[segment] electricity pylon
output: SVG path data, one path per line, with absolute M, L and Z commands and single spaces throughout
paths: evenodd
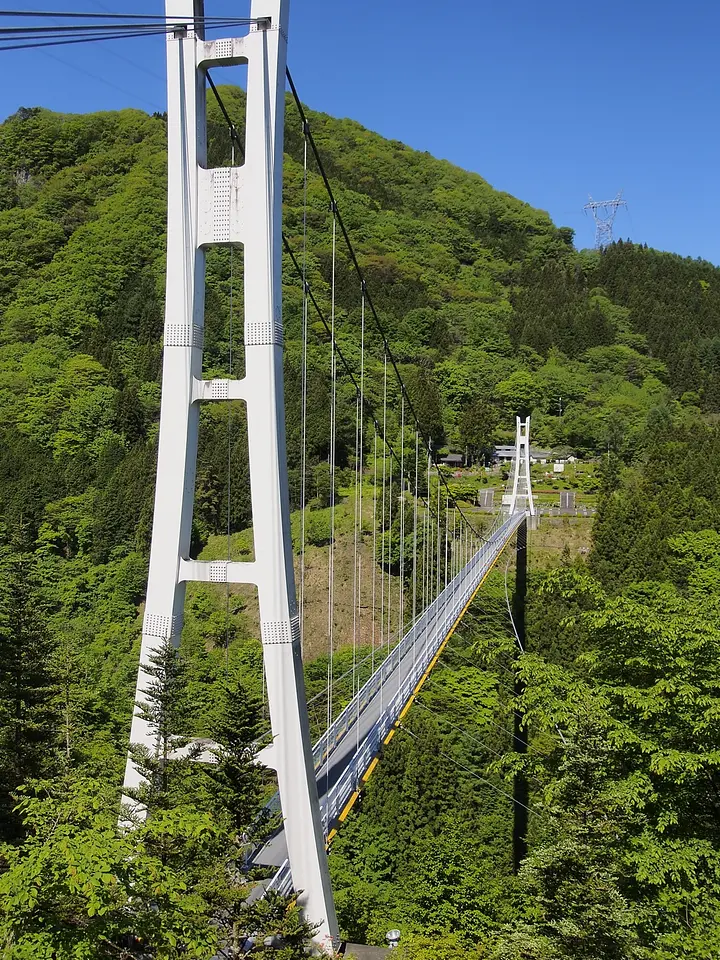
M 627 203 L 622 197 L 623 192 L 621 189 L 613 200 L 595 201 L 589 194 L 589 202 L 584 205 L 584 211 L 591 211 L 596 225 L 595 238 L 595 249 L 601 249 L 613 243 L 613 224 L 618 208 L 622 206 L 627 207 Z
M 321 821 L 304 688 L 290 531 L 283 388 L 283 328 L 281 308 L 281 214 L 286 54 L 289 0 L 252 0 L 250 32 L 242 38 L 205 40 L 203 0 L 166 0 L 166 18 L 173 27 L 167 38 L 168 141 L 168 215 L 166 293 L 162 389 L 156 489 L 147 596 L 135 703 L 146 700 L 151 657 L 165 642 L 179 643 L 187 581 L 256 585 L 273 742 L 263 753 L 263 762 L 276 770 L 292 877 L 305 917 L 318 928 L 314 938 L 322 949 L 332 950 L 338 933 Z M 246 408 L 255 560 L 248 562 L 191 560 L 190 553 L 200 402 L 244 401 Z M 244 335 L 246 372 L 242 379 L 202 379 L 206 250 L 213 245 L 244 245 Z M 246 148 L 242 167 L 206 168 L 206 70 L 247 63 Z M 152 754 L 157 748 L 154 732 L 136 705 L 132 722 L 130 743 L 144 745 Z M 131 756 L 127 760 L 124 787 L 136 790 L 144 781 Z M 136 803 L 134 813 L 141 818 L 146 811 Z

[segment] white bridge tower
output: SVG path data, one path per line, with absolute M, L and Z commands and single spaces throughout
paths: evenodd
M 530 416 L 523 420 L 518 416 L 516 420 L 516 448 L 510 480 L 511 484 L 511 492 L 503 496 L 503 508 L 508 514 L 524 511 L 531 517 L 535 517 L 535 509 L 532 493 L 530 475 Z
M 168 228 L 163 370 L 157 476 L 147 598 L 135 700 L 143 701 L 149 680 L 146 670 L 154 650 L 167 640 L 179 644 L 187 581 L 249 583 L 257 586 L 273 743 L 263 754 L 263 761 L 277 771 L 291 873 L 306 918 L 318 926 L 317 943 L 327 951 L 337 942 L 337 926 L 320 816 L 304 689 L 290 531 L 284 420 L 281 291 L 281 214 L 285 75 L 289 0 L 251 0 L 251 29 L 246 37 L 205 41 L 203 0 L 165 0 L 168 22 L 176 27 L 167 37 L 168 142 Z M 248 562 L 190 560 L 190 551 L 200 403 L 239 400 L 246 403 L 255 560 Z M 220 243 L 244 245 L 244 333 L 246 373 L 242 380 L 202 380 L 206 248 Z M 247 63 L 246 150 L 242 167 L 206 168 L 206 69 Z M 156 749 L 152 732 L 135 707 L 130 742 Z M 132 789 L 141 783 L 140 772 L 129 758 L 123 785 Z

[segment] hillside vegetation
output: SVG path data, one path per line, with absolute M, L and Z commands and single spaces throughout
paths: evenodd
M 555 228 L 545 214 L 493 189 L 480 177 L 371 133 L 353 123 L 311 113 L 312 124 L 380 314 L 424 424 L 438 441 L 480 448 L 510 429 L 517 409 L 533 410 L 534 437 L 542 444 L 567 444 L 583 453 L 608 450 L 632 457 L 648 416 L 662 411 L 691 418 L 718 407 L 720 272 L 711 265 L 620 243 L 603 254 L 573 252 L 570 231 Z M 78 117 L 26 109 L 9 118 L 0 130 L 0 242 L 3 252 L 0 374 L 5 456 L 0 498 L 4 515 L 36 537 L 48 511 L 65 514 L 65 539 L 91 536 L 94 560 L 105 560 L 116 546 L 135 540 L 147 545 L 163 313 L 165 189 L 165 121 L 132 110 Z M 219 531 L 227 469 L 218 453 L 225 417 L 210 405 L 203 414 L 198 492 L 198 537 Z M 215 249 L 209 257 L 205 363 L 208 374 L 228 372 L 229 252 Z M 285 262 L 285 307 L 290 466 L 298 470 L 300 288 L 290 264 Z M 309 277 L 325 303 L 330 269 L 330 216 L 320 178 L 311 171 L 308 192 Z M 301 132 L 288 104 L 285 210 L 286 232 L 299 255 L 302 226 Z M 339 340 L 351 359 L 358 359 L 359 288 L 341 251 L 337 275 Z M 324 406 L 329 368 L 324 334 L 315 321 L 310 390 L 313 410 Z M 228 162 L 229 150 L 216 105 L 210 102 L 211 163 Z M 310 426 L 311 461 L 327 456 L 328 425 L 319 415 Z M 233 528 L 246 526 L 250 506 L 239 481 L 233 507 Z M 370 393 L 379 391 L 378 338 L 370 329 Z M 222 92 L 242 127 L 243 92 L 230 87 Z M 234 474 L 243 480 L 242 423 L 236 423 Z M 234 326 L 237 344 L 242 296 L 236 281 Z M 63 544 L 73 554 L 81 544 Z
M 398 735 L 331 857 L 343 930 L 381 943 L 388 923 L 413 936 L 409 956 L 474 953 L 499 959 L 710 957 L 717 951 L 717 662 L 717 544 L 720 504 L 716 469 L 720 404 L 720 269 L 622 241 L 601 253 L 575 250 L 571 231 L 472 174 L 345 121 L 309 111 L 309 120 L 413 405 L 437 448 L 456 447 L 477 455 L 512 435 L 516 413 L 532 413 L 533 440 L 601 459 L 599 508 L 590 559 L 532 583 L 529 655 L 517 659 L 508 625 L 490 635 L 483 619 L 471 622 L 404 733 Z M 264 728 L 261 654 L 250 596 L 192 586 L 180 660 L 163 650 L 156 664 L 158 703 L 172 691 L 172 715 L 155 714 L 169 750 L 176 732 L 217 736 L 230 751 L 210 778 L 186 762 L 161 769 L 147 756 L 149 822 L 132 839 L 115 835 L 115 803 L 126 751 L 151 529 L 162 350 L 166 193 L 165 119 L 133 110 L 73 117 L 25 107 L 0 125 L 0 518 L 0 840 L 0 944 L 7 958 L 139 956 L 135 933 L 160 957 L 203 956 L 241 929 L 282 929 L 291 956 L 301 956 L 306 929 L 285 902 L 269 903 L 248 919 L 235 865 L 266 785 L 250 761 L 250 743 Z M 242 405 L 207 405 L 201 412 L 193 555 L 249 557 L 253 549 Z M 332 255 L 331 213 L 319 174 L 310 168 L 304 209 L 301 128 L 288 102 L 284 205 L 285 232 L 298 257 L 306 235 L 308 279 L 324 309 L 329 308 Z M 307 495 L 312 530 L 309 565 L 324 563 L 329 502 L 330 356 L 323 325 L 310 315 Z M 242 376 L 242 253 L 216 248 L 208 254 L 204 375 Z M 284 261 L 285 378 L 292 509 L 301 504 L 301 288 L 288 256 Z M 345 251 L 339 248 L 336 270 L 336 332 L 343 352 L 359 372 L 360 290 Z M 531 784 L 530 857 L 517 878 L 511 870 L 507 792 L 520 769 Z M 337 433 L 338 496 L 346 497 L 352 479 L 355 403 L 352 386 L 340 378 Z M 383 404 L 383 359 L 380 334 L 367 324 L 365 388 L 376 409 Z M 229 163 L 228 127 L 209 101 L 209 163 Z M 527 716 L 534 750 L 519 760 L 506 733 L 515 708 Z M 388 384 L 388 433 L 398 437 L 400 393 L 392 377 Z M 243 92 L 221 89 L 234 120 L 243 129 Z M 352 504 L 341 504 L 338 542 L 348 535 Z M 488 602 L 504 610 L 504 580 L 500 574 Z M 324 662 L 307 670 L 311 689 L 323 686 Z M 519 701 L 512 691 L 517 670 L 528 685 Z M 322 588 L 310 585 L 309 603 L 321 603 Z
M 387 928 L 402 930 L 400 957 L 511 960 L 662 960 L 712 957 L 720 943 L 718 867 L 720 863 L 717 712 L 720 707 L 720 625 L 718 583 L 720 483 L 710 467 L 720 439 L 716 428 L 699 425 L 692 431 L 669 424 L 644 436 L 645 455 L 628 468 L 606 458 L 590 563 L 565 559 L 557 569 L 531 576 L 523 653 L 519 652 L 505 606 L 503 574 L 486 585 L 398 733 L 332 849 L 330 861 L 342 927 L 349 938 L 381 943 Z M 518 872 L 513 871 L 513 790 L 519 770 L 527 784 L 528 854 Z M 513 729 L 513 712 L 520 710 L 529 739 L 528 753 L 518 751 Z

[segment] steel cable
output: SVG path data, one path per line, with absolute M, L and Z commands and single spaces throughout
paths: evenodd
M 416 427 L 428 445 L 428 449 L 432 452 L 432 441 L 429 433 L 425 433 L 416 411 L 408 394 L 385 331 L 371 297 L 367 290 L 365 278 L 340 212 L 320 154 L 309 126 L 308 119 L 289 70 L 286 67 L 286 75 L 294 101 L 304 127 L 327 193 L 337 212 L 338 225 L 343 236 L 354 267 L 361 283 L 365 286 L 368 306 L 382 340 L 385 354 L 389 358 L 402 392 L 406 397 L 410 411 L 415 421 Z M 441 474 L 439 461 L 431 454 L 437 468 L 439 478 L 463 519 L 476 534 L 485 540 L 466 516 L 455 499 L 446 480 Z

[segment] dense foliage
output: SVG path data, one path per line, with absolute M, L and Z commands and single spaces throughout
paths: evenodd
M 570 565 L 531 578 L 525 653 L 518 654 L 511 631 L 498 635 L 499 607 L 491 589 L 475 604 L 474 617 L 455 639 L 420 697 L 420 705 L 390 744 L 364 798 L 335 843 L 331 859 L 342 923 L 348 934 L 382 941 L 383 931 L 397 925 L 407 941 L 407 956 L 476 955 L 500 960 L 713 957 L 720 941 L 717 904 L 720 856 L 717 717 L 720 706 L 720 532 L 715 518 L 720 488 L 715 477 L 704 486 L 706 513 L 694 513 L 688 465 L 711 453 L 718 435 L 714 427 L 691 434 L 681 424 L 646 439 L 645 458 L 620 474 L 609 462 L 590 564 Z M 520 770 L 529 785 L 529 853 L 516 876 L 512 871 L 513 779 Z M 527 755 L 514 748 L 513 711 L 520 709 L 530 739 Z M 688 499 L 667 500 L 667 490 L 686 489 Z M 636 513 L 640 489 L 646 510 Z M 513 676 L 523 681 L 519 697 Z
M 716 759 L 718 490 L 714 465 L 720 392 L 720 273 L 714 266 L 620 242 L 601 254 L 573 250 L 571 231 L 472 175 L 351 123 L 310 112 L 313 129 L 412 402 L 437 447 L 456 446 L 478 456 L 511 432 L 517 412 L 532 412 L 535 440 L 601 457 L 602 494 L 589 569 L 564 571 L 532 585 L 528 655 L 516 659 L 512 633 L 488 634 L 486 620 L 468 624 L 387 751 L 379 771 L 337 842 L 331 857 L 341 919 L 347 935 L 381 941 L 389 925 L 402 925 L 408 956 L 455 956 L 474 950 L 496 958 L 713 956 L 717 949 Z M 0 506 L 3 540 L 0 556 L 0 941 L 8 958 L 133 956 L 151 948 L 157 956 L 204 956 L 221 935 L 239 951 L 244 930 L 281 932 L 288 958 L 300 953 L 307 932 L 292 905 L 271 899 L 247 914 L 245 878 L 236 869 L 263 788 L 248 758 L 262 712 L 261 653 L 242 596 L 227 614 L 201 590 L 190 590 L 181 658 L 162 650 L 148 714 L 164 747 L 160 759 L 137 755 L 151 788 L 138 798 L 152 814 L 131 836 L 115 830 L 130 714 L 151 521 L 164 303 L 165 119 L 132 110 L 74 117 L 24 107 L 0 126 Z M 202 409 L 194 524 L 195 551 L 228 528 L 244 557 L 251 518 L 243 410 L 207 405 Z M 298 255 L 306 232 L 308 277 L 321 304 L 327 308 L 332 267 L 331 215 L 318 171 L 309 169 L 305 212 L 301 128 L 288 105 L 284 225 Z M 311 316 L 308 380 L 308 542 L 320 549 L 329 540 L 324 508 L 339 496 L 329 477 L 329 354 L 323 325 Z M 218 248 L 207 256 L 205 375 L 241 375 L 242 255 Z M 293 506 L 301 506 L 301 291 L 286 257 L 284 295 L 288 460 Z M 360 289 L 343 250 L 336 263 L 337 333 L 345 356 L 359 368 Z M 514 876 L 508 790 L 521 767 L 530 784 L 530 857 Z M 168 759 L 190 737 L 215 737 L 225 750 L 213 769 Z M 347 382 L 340 381 L 337 467 L 347 468 L 354 437 L 354 398 Z M 376 405 L 383 394 L 380 334 L 367 325 L 366 390 Z M 213 101 L 209 105 L 210 163 L 229 163 L 227 127 Z M 512 709 L 523 709 L 532 734 L 526 758 L 513 751 Z M 226 87 L 222 95 L 242 129 L 244 94 Z M 398 433 L 399 393 L 390 382 L 390 433 Z M 504 579 L 499 577 L 488 604 L 504 608 Z M 393 558 L 399 536 L 398 520 L 385 534 Z M 519 702 L 514 693 L 518 670 L 527 687 Z M 321 663 L 309 671 L 309 683 L 325 674 Z

